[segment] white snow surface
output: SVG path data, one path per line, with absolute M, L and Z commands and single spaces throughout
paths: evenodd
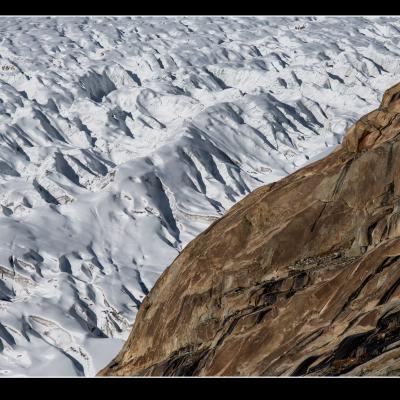
M 287 175 L 337 145 L 346 129 L 358 118 L 378 106 L 383 91 L 400 80 L 400 18 L 379 17 L 1 17 L 0 22 L 0 314 L 0 376 L 93 375 L 113 358 L 129 334 L 139 305 L 164 270 L 188 242 L 251 190 Z

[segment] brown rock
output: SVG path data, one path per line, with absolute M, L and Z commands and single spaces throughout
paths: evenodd
M 400 135 L 400 83 L 386 91 L 379 109 L 364 116 L 347 132 L 342 145 L 326 157 L 277 182 L 257 189 L 229 210 L 225 216 L 214 223 L 187 246 L 160 278 L 141 306 L 129 338 L 120 354 L 99 375 L 283 375 L 400 374 Z

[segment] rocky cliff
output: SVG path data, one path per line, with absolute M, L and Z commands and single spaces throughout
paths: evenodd
M 385 92 L 380 107 L 360 119 L 346 134 L 342 144 L 328 156 L 275 183 L 259 188 L 238 203 L 187 246 L 164 273 L 141 305 L 131 335 L 119 355 L 99 375 L 392 375 L 400 375 L 400 83 Z

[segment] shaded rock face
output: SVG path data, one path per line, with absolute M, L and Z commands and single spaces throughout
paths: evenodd
M 259 188 L 238 203 L 187 246 L 164 273 L 141 305 L 131 335 L 119 355 L 99 375 L 214 375 L 400 375 L 400 83 L 386 91 L 379 109 L 364 116 L 348 131 L 341 146 L 328 156 L 275 183 Z

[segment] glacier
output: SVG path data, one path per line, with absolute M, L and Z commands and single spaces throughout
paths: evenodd
M 167 17 L 103 17 L 0 17 L 0 332 L 0 376 L 93 376 L 117 353 L 128 336 L 140 303 L 159 277 L 185 245 L 245 195 L 260 186 L 279 179 L 332 150 L 340 141 L 347 128 L 363 114 L 377 108 L 382 92 L 400 79 L 400 17 Z

